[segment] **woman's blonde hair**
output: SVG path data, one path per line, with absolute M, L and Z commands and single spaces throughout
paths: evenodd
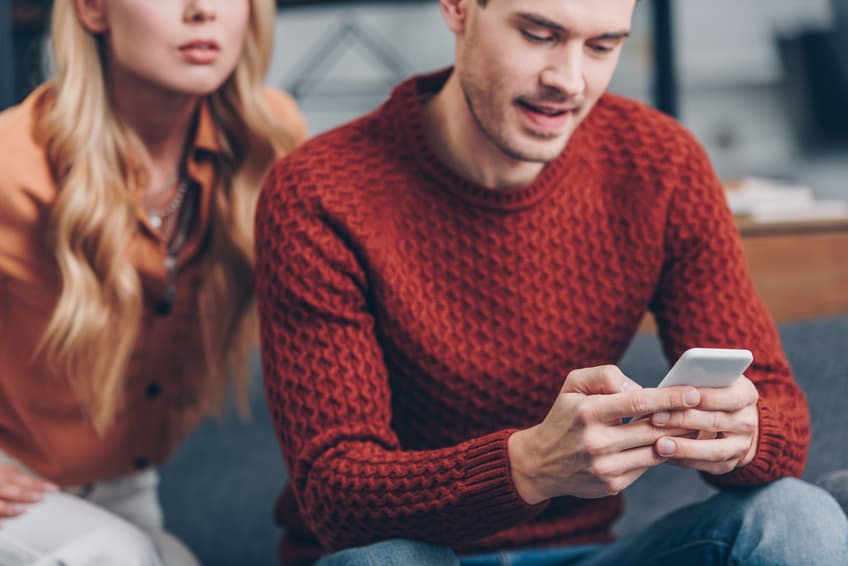
M 49 215 L 49 239 L 61 274 L 62 290 L 40 345 L 53 367 L 69 379 L 96 430 L 102 434 L 112 422 L 123 400 L 124 376 L 137 341 L 143 306 L 142 290 L 138 274 L 128 255 L 138 226 L 135 195 L 141 181 L 135 164 L 150 162 L 140 138 L 116 117 L 109 103 L 102 38 L 95 37 L 80 24 L 73 0 L 54 0 L 51 32 L 56 76 L 48 107 L 39 123 L 59 195 Z M 244 49 L 233 74 L 206 100 L 217 126 L 222 150 L 217 185 L 213 190 L 210 243 L 205 256 L 207 271 L 198 301 L 203 338 L 209 408 L 222 408 L 232 377 L 240 407 L 245 409 L 249 379 L 249 350 L 256 342 L 254 265 L 252 226 L 256 198 L 262 178 L 278 151 L 292 148 L 293 138 L 277 123 L 268 106 L 262 89 L 272 47 L 275 8 L 272 0 L 250 0 L 250 14 Z

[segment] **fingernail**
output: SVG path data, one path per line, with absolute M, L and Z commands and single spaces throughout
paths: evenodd
M 12 511 L 17 514 L 23 513 L 25 511 L 26 507 L 22 505 L 18 504 L 16 504 L 12 506 Z
M 688 390 L 684 395 L 684 403 L 688 406 L 695 406 L 699 403 L 700 399 L 700 393 L 696 390 Z
M 46 484 L 44 487 L 45 491 L 48 492 L 54 493 L 59 491 L 59 487 L 54 484 Z
M 657 446 L 658 453 L 662 456 L 671 456 L 675 452 L 676 448 L 675 442 L 667 438 L 663 438 L 658 441 Z
M 653 420 L 654 425 L 661 426 L 667 424 L 670 419 L 670 412 L 659 412 L 654 415 Z

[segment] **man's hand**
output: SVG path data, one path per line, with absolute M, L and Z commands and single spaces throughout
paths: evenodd
M 665 461 L 655 450 L 654 445 L 662 437 L 688 433 L 684 428 L 677 430 L 670 424 L 658 429 L 647 419 L 621 425 L 622 420 L 635 415 L 679 411 L 697 406 L 701 400 L 698 390 L 692 387 L 674 387 L 658 389 L 642 389 L 628 378 L 615 365 L 575 370 L 569 374 L 551 410 L 542 423 L 513 434 L 508 441 L 509 456 L 514 483 L 521 497 L 532 505 L 550 498 L 565 495 L 583 498 L 599 498 L 619 493 L 649 468 Z
M 656 448 L 658 456 L 670 459 L 670 463 L 718 475 L 727 473 L 739 467 L 745 466 L 754 458 L 757 448 L 759 418 L 757 408 L 758 393 L 753 383 L 743 375 L 732 386 L 721 388 L 700 388 L 701 401 L 698 407 L 681 411 L 662 412 L 653 415 L 650 420 L 655 427 L 669 427 L 672 436 L 676 436 L 679 428 L 700 432 L 698 439 L 684 438 L 662 438 L 657 441 Z
M 0 518 L 7 518 L 17 516 L 24 512 L 26 505 L 39 502 L 46 493 L 58 491 L 58 487 L 51 483 L 35 478 L 26 475 L 12 465 L 0 466 Z

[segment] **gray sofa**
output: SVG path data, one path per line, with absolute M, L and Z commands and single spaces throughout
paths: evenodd
M 233 416 L 203 423 L 173 459 L 161 469 L 161 491 L 167 527 L 188 544 L 206 566 L 243 565 L 269 566 L 277 564 L 276 553 L 277 530 L 272 522 L 272 510 L 276 496 L 287 479 L 261 390 L 258 386 L 253 399 L 253 419 L 246 423 Z M 800 384 L 808 395 L 812 414 L 813 438 L 805 478 L 812 481 L 828 472 L 848 468 L 848 452 L 845 435 L 848 428 L 848 321 L 847 315 L 785 325 L 780 328 L 785 349 Z M 626 491 L 626 513 L 615 529 L 620 534 L 631 532 L 675 508 L 702 499 L 712 492 L 695 473 L 670 466 L 662 466 L 649 472 Z M 646 385 L 655 384 L 668 368 L 655 336 L 639 335 L 634 340 L 620 364 L 628 375 Z

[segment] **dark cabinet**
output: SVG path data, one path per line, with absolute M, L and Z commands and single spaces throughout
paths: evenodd
M 44 48 L 51 4 L 50 0 L 0 0 L 0 109 L 4 108 L 20 101 L 30 90 L 44 79 Z

